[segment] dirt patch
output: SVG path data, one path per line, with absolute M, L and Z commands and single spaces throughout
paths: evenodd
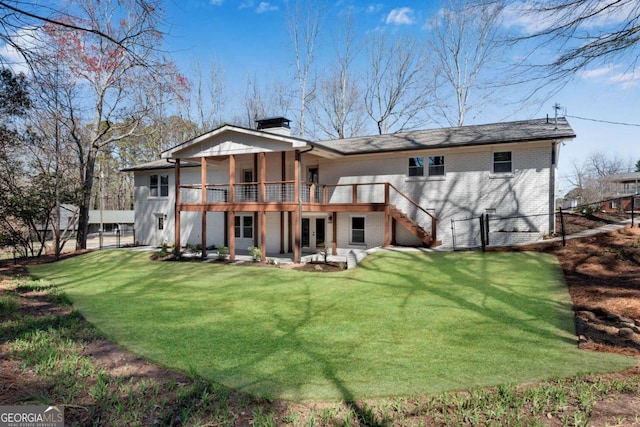
M 563 214 L 565 234 L 572 234 L 610 224 L 621 222 L 630 219 L 630 215 L 625 212 L 606 212 L 598 211 L 591 213 L 585 213 L 569 211 L 565 211 Z M 556 230 L 561 230 L 562 225 L 560 219 L 560 215 L 556 215 Z
M 561 264 L 576 314 L 577 335 L 582 335 L 580 347 L 627 354 L 640 355 L 640 266 L 640 228 L 627 226 L 614 231 L 580 239 L 568 239 L 565 247 L 559 242 L 543 242 L 517 248 L 517 250 L 525 250 L 540 251 L 555 254 Z

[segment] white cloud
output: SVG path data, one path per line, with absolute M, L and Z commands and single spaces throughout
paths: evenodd
M 252 8 L 254 6 L 254 2 L 251 0 L 247 0 L 241 2 L 238 7 L 240 9 Z
M 583 71 L 581 74 L 581 77 L 588 80 L 592 79 L 596 79 L 607 75 L 611 73 L 612 71 L 612 67 L 603 67 L 595 69 Z
M 29 74 L 30 70 L 25 59 L 20 52 L 16 50 L 13 46 L 6 44 L 0 47 L 0 56 L 7 66 L 15 73 L 21 73 Z M 41 35 L 40 30 L 32 28 L 21 28 L 10 38 L 22 48 L 26 50 L 37 50 L 39 45 L 41 45 Z
M 621 73 L 616 73 L 610 76 L 609 75 L 608 83 L 616 85 L 614 84 L 620 85 L 624 89 L 628 89 L 637 86 L 640 82 L 640 69 L 636 69 Z
M 259 14 L 273 11 L 278 10 L 278 7 L 267 2 L 260 2 L 260 3 L 256 10 L 256 13 L 260 13 Z
M 503 22 L 506 27 L 521 27 L 525 34 L 533 34 L 549 28 L 553 21 L 553 15 L 549 14 L 535 13 L 531 10 L 530 6 L 523 2 L 515 2 L 507 5 L 502 12 Z
M 216 6 L 221 6 L 224 2 L 224 0 L 210 0 L 210 4 Z
M 414 17 L 413 10 L 408 7 L 402 7 L 391 10 L 386 19 L 386 24 L 403 25 L 410 25 L 414 23 Z
M 599 82 L 609 85 L 621 86 L 623 89 L 627 89 L 636 86 L 640 83 L 640 67 L 633 69 L 619 72 L 620 66 L 607 66 L 599 68 L 584 71 L 579 75 L 582 79 Z
M 525 34 L 531 34 L 538 33 L 553 27 L 558 20 L 562 20 L 564 16 L 555 11 L 543 12 L 536 11 L 536 7 L 537 3 L 526 0 L 522 0 L 508 4 L 503 11 L 503 22 L 506 27 L 521 27 Z M 571 13 L 576 16 L 583 16 L 592 15 L 594 6 L 603 11 L 589 18 L 582 21 L 579 28 L 583 30 L 597 28 L 619 24 L 627 21 L 633 10 L 637 5 L 632 1 L 622 2 L 618 0 L 601 0 L 597 2 L 584 2 L 576 7 L 578 9 Z

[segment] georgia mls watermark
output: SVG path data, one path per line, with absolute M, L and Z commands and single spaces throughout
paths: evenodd
M 0 427 L 64 427 L 64 407 L 52 406 L 0 406 Z

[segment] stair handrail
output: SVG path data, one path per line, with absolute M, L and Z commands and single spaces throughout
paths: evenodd
M 436 225 L 438 220 L 436 217 L 421 206 L 411 198 L 405 194 L 392 184 L 391 183 L 387 183 L 388 186 L 405 199 L 417 208 L 425 213 L 432 218 L 431 225 L 431 232 L 432 240 L 436 242 L 436 229 L 437 229 Z

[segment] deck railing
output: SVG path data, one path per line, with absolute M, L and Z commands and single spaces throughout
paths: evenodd
M 324 204 L 360 204 L 385 203 L 385 187 L 388 183 L 361 183 L 324 185 L 309 183 L 300 183 L 300 195 L 299 199 L 301 203 Z M 264 198 L 261 194 L 260 183 L 234 183 L 234 202 L 238 203 L 247 202 L 295 202 L 295 183 L 291 181 L 265 182 Z M 231 203 L 231 188 L 230 184 L 206 184 L 206 203 Z M 181 204 L 201 204 L 201 184 L 187 184 L 180 187 Z
M 395 206 L 416 222 L 424 229 L 430 231 L 432 240 L 436 240 L 437 220 L 433 212 L 433 209 L 426 209 L 421 206 L 411 198 L 399 190 L 392 184 L 388 184 L 389 194 L 389 203 Z
M 326 205 L 339 204 L 377 204 L 392 205 L 399 209 L 412 219 L 423 228 L 431 231 L 431 235 L 435 240 L 437 220 L 433 213 L 421 206 L 411 198 L 399 190 L 393 184 L 386 183 L 358 183 L 323 185 L 308 183 L 301 183 L 299 187 L 299 202 L 306 204 L 322 204 Z M 263 192 L 260 183 L 235 183 L 234 188 L 234 197 L 233 202 L 238 203 L 295 203 L 295 183 L 291 181 L 265 182 Z M 206 184 L 206 204 L 231 203 L 231 184 Z M 197 204 L 201 203 L 202 188 L 200 184 L 181 185 L 181 204 Z

